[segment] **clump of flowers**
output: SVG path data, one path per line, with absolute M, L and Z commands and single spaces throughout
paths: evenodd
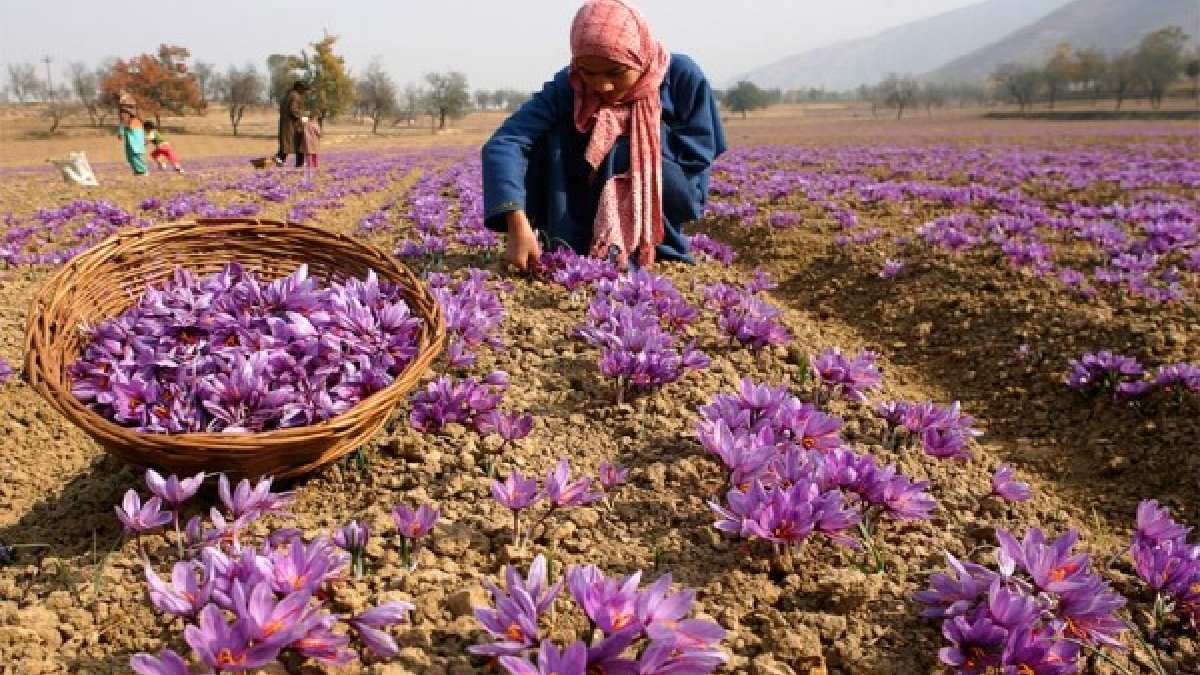
M 884 279 L 894 279 L 904 268 L 906 263 L 902 260 L 889 258 L 885 260 L 878 274 L 879 278 Z
M 901 521 L 928 518 L 936 503 L 927 493 L 928 483 L 915 481 L 899 473 L 894 465 L 881 466 L 873 457 L 846 449 L 839 433 L 842 422 L 791 396 L 785 388 L 758 384 L 747 378 L 742 381 L 736 393 L 719 393 L 710 404 L 701 407 L 697 435 L 704 448 L 719 459 L 729 472 L 730 487 L 723 501 L 710 501 L 710 506 L 719 517 L 715 527 L 738 536 L 770 542 L 784 557 L 815 533 L 853 549 L 866 545 L 875 569 L 883 569 L 882 555 L 873 543 L 878 523 L 884 518 Z M 856 528 L 861 541 L 851 536 Z
M 163 284 L 149 287 L 133 306 L 119 316 L 85 329 L 90 339 L 79 359 L 69 366 L 72 393 L 95 412 L 117 424 L 144 432 L 167 433 L 204 432 L 252 432 L 308 425 L 332 418 L 390 383 L 416 355 L 420 319 L 411 314 L 398 285 L 380 281 L 374 274 L 324 287 L 302 266 L 289 276 L 268 282 L 232 263 L 220 272 L 200 279 L 181 267 Z
M 569 567 L 565 578 L 551 584 L 544 556 L 536 556 L 526 577 L 510 565 L 505 570 L 505 589 L 485 580 L 495 606 L 475 608 L 476 620 L 494 641 L 468 648 L 471 653 L 495 659 L 511 675 L 547 674 L 576 675 L 594 672 L 617 673 L 712 673 L 727 661 L 719 646 L 726 632 L 715 622 L 691 617 L 695 591 L 685 588 L 673 592 L 671 575 L 665 575 L 645 588 L 641 588 L 641 571 L 623 578 L 610 578 L 593 565 Z M 554 643 L 539 623 L 559 598 L 565 580 L 574 608 L 587 617 L 589 627 L 583 636 L 562 649 Z
M 1104 350 L 1096 353 L 1085 353 L 1078 359 L 1072 359 L 1069 364 L 1069 372 L 1066 379 L 1067 386 L 1090 397 L 1100 395 L 1110 396 L 1116 399 L 1137 397 L 1146 391 L 1146 385 L 1141 380 L 1145 368 L 1134 358 Z
M 428 277 L 431 292 L 440 304 L 446 323 L 448 336 L 447 357 L 453 367 L 468 367 L 475 362 L 475 351 L 485 345 L 495 350 L 502 350 L 501 326 L 506 314 L 505 308 L 497 292 L 511 289 L 507 284 L 492 284 L 492 274 L 486 270 L 468 269 L 466 278 L 452 283 L 446 275 L 433 274 Z
M 411 398 L 410 424 L 417 430 L 427 433 L 439 433 L 448 423 L 457 423 L 464 426 L 487 430 L 493 426 L 498 407 L 509 384 L 508 374 L 503 371 L 494 371 L 481 380 L 471 377 L 456 379 L 451 376 L 442 376 L 428 383 L 424 389 L 416 392 Z
M 1200 625 L 1200 544 L 1188 543 L 1187 538 L 1192 529 L 1173 520 L 1167 508 L 1160 506 L 1156 500 L 1145 500 L 1138 505 L 1136 517 L 1136 528 L 1128 551 L 1138 576 L 1154 594 L 1147 633 L 1152 644 L 1160 635 L 1165 636 L 1172 627 L 1188 626 L 1194 632 Z
M 540 487 L 535 477 L 526 478 L 515 468 L 505 481 L 493 480 L 491 484 L 491 493 L 494 500 L 511 511 L 513 517 L 512 532 L 512 543 L 520 548 L 524 542 L 535 539 L 549 518 L 562 511 L 594 503 L 604 498 L 604 492 L 592 490 L 593 479 L 585 477 L 572 480 L 570 463 L 562 458 L 548 474 Z M 544 500 L 547 505 L 541 516 L 522 531 L 521 514 Z M 621 482 L 614 480 L 614 471 L 610 469 L 607 480 L 602 466 L 600 483 L 607 492 L 613 489 Z
M 782 312 L 761 297 L 760 293 L 775 288 L 774 282 L 761 270 L 756 270 L 753 279 L 742 288 L 725 284 L 715 284 L 704 289 L 705 301 L 716 310 L 718 326 L 729 339 L 758 352 L 769 346 L 784 345 L 791 341 L 791 335 L 782 322 Z
M 690 246 L 691 250 L 702 257 L 727 265 L 731 265 L 735 258 L 734 248 L 703 233 L 698 233 L 690 237 Z
M 616 402 L 623 403 L 628 393 L 647 390 L 678 380 L 689 370 L 703 369 L 709 365 L 709 358 L 691 345 L 677 346 L 677 339 L 670 329 L 685 326 L 694 319 L 696 312 L 667 280 L 641 270 L 612 281 L 602 280 L 596 284 L 596 295 L 590 303 L 586 321 L 577 330 L 577 334 L 589 343 L 601 348 L 598 364 L 601 372 L 607 378 L 616 380 Z
M 619 271 L 614 263 L 604 259 L 578 255 L 568 248 L 563 247 L 541 257 L 536 273 L 565 288 L 574 300 L 583 290 L 602 280 L 615 281 L 619 276 Z
M 970 674 L 987 672 L 1076 673 L 1081 652 L 1101 653 L 1122 649 L 1120 637 L 1127 627 L 1116 615 L 1126 601 L 1093 571 L 1087 554 L 1072 552 L 1078 536 L 1074 529 L 1051 541 L 1039 528 L 1031 528 L 1020 542 L 1003 528 L 996 531 L 999 547 L 995 553 L 996 570 L 946 554 L 949 571 L 932 575 L 929 589 L 915 593 L 915 599 L 925 606 L 921 616 L 942 619 L 942 632 L 950 644 L 939 651 L 939 659 L 956 673 Z
M 964 460 L 970 458 L 969 443 L 983 433 L 974 427 L 975 421 L 973 417 L 962 412 L 958 400 L 943 408 L 930 401 L 921 402 L 889 401 L 875 405 L 875 414 L 885 421 L 883 445 L 894 449 L 901 446 L 910 447 L 919 441 L 925 454 L 942 459 L 957 459 Z
M 223 474 L 217 479 L 221 508 L 212 508 L 206 523 L 199 515 L 190 519 L 187 529 L 187 552 L 173 564 L 169 581 L 161 577 L 144 553 L 143 562 L 150 604 L 160 612 L 186 621 L 182 634 L 201 665 L 216 672 L 239 672 L 268 665 L 288 653 L 330 665 L 345 665 L 360 657 L 350 635 L 378 659 L 389 659 L 399 651 L 388 627 L 404 622 L 413 605 L 405 602 L 390 602 L 349 617 L 331 613 L 325 604 L 353 558 L 342 550 L 355 551 L 365 546 L 366 530 L 354 522 L 334 532 L 333 543 L 324 535 L 305 542 L 297 529 L 277 528 L 260 537 L 252 534 L 250 526 L 265 515 L 281 513 L 291 499 L 290 493 L 272 493 L 270 477 L 253 484 L 244 479 L 233 487 Z M 185 661 L 171 649 L 164 649 L 156 655 L 142 653 L 132 656 L 129 664 L 137 674 L 190 673 Z M 156 474 L 147 477 L 155 495 L 150 502 L 167 502 L 177 511 L 194 492 L 192 479 L 162 478 Z M 120 512 L 138 511 L 134 528 L 140 531 L 166 523 L 169 518 L 145 519 L 145 506 L 135 510 L 128 497 Z M 343 622 L 352 633 L 334 629 Z
M 810 356 L 810 369 L 817 381 L 817 401 L 840 397 L 846 400 L 860 403 L 866 401 L 866 393 L 876 389 L 881 385 L 882 376 L 876 364 L 877 354 L 868 350 L 863 350 L 853 358 L 849 358 L 837 348 L 827 348 L 816 356 Z

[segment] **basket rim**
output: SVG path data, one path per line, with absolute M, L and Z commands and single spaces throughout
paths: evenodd
M 425 284 L 405 266 L 374 244 L 314 225 L 270 219 L 234 218 L 205 218 L 122 229 L 74 257 L 51 275 L 34 296 L 26 322 L 25 376 L 37 392 L 72 422 L 94 437 L 93 429 L 107 437 L 135 439 L 142 446 L 205 446 L 216 449 L 250 452 L 266 446 L 281 446 L 297 441 L 312 441 L 314 435 L 323 432 L 335 437 L 363 423 L 352 416 L 355 410 L 392 399 L 394 410 L 403 394 L 417 387 L 401 381 L 414 371 L 424 371 L 444 348 L 447 338 L 445 322 L 440 306 Z M 103 417 L 75 397 L 69 389 L 45 374 L 34 341 L 45 334 L 49 324 L 40 320 L 55 291 L 75 275 L 83 262 L 113 258 L 122 251 L 121 246 L 148 236 L 176 231 L 182 234 L 199 226 L 242 225 L 248 228 L 272 228 L 282 231 L 302 231 L 319 238 L 332 238 L 357 247 L 392 266 L 392 270 L 372 268 L 379 276 L 395 283 L 404 281 L 396 271 L 409 275 L 416 283 L 411 291 L 425 298 L 428 310 L 413 302 L 411 310 L 427 324 L 426 343 L 389 385 L 360 400 L 345 411 L 315 424 L 256 432 L 209 432 L 163 433 L 146 432 L 119 425 Z

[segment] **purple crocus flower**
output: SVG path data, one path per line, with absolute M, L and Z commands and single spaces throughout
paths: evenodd
M 245 621 L 238 620 L 232 625 L 228 624 L 219 608 L 210 604 L 201 609 L 197 625 L 188 625 L 184 631 L 184 638 L 205 664 L 219 671 L 241 672 L 266 665 L 275 659 L 280 650 L 280 645 L 269 642 L 254 644 Z
M 493 480 L 491 484 L 491 494 L 496 501 L 512 511 L 517 512 L 527 508 L 538 501 L 540 497 L 537 480 L 533 478 L 525 478 L 518 470 L 514 470 L 504 482 Z
M 354 652 L 347 648 L 349 644 L 349 636 L 331 630 L 336 620 L 332 615 L 321 614 L 310 624 L 306 633 L 287 646 L 304 656 L 316 659 L 327 665 L 344 665 L 354 660 L 355 656 Z
M 189 478 L 181 480 L 173 474 L 164 479 L 160 474 L 152 469 L 147 469 L 145 476 L 145 481 L 151 492 L 160 498 L 164 502 L 177 508 L 193 496 L 199 489 L 205 478 L 205 473 L 201 472 Z
M 598 479 L 601 486 L 605 492 L 610 492 L 625 482 L 629 476 L 630 470 L 619 466 L 606 460 L 600 464 L 598 471 Z
M 165 648 L 156 656 L 144 653 L 137 654 L 130 658 L 130 667 L 138 675 L 192 675 L 186 662 L 176 653 L 170 649 Z
M 193 617 L 208 601 L 214 585 L 212 560 L 201 568 L 195 561 L 181 561 L 174 564 L 172 572 L 172 582 L 168 584 L 162 580 L 147 562 L 144 569 L 152 605 L 160 611 L 177 617 Z
M 351 553 L 365 549 L 370 535 L 367 524 L 353 520 L 335 531 L 332 540 L 335 545 L 344 550 Z
M 633 626 L 640 626 L 637 613 L 638 587 L 641 577 L 640 571 L 630 575 L 621 580 L 609 579 L 594 565 L 572 567 L 567 573 L 566 582 L 572 596 L 597 628 L 607 635 L 613 635 Z
M 1168 508 L 1159 506 L 1158 500 L 1144 500 L 1138 504 L 1136 515 L 1136 529 L 1134 537 L 1134 545 L 1148 546 L 1152 547 L 1165 542 L 1183 542 L 1192 528 L 1179 524 L 1172 519 Z
M 677 646 L 706 647 L 719 643 L 725 636 L 725 630 L 715 623 L 707 620 L 684 618 L 690 613 L 695 597 L 694 589 L 684 589 L 674 593 L 669 592 L 672 580 L 671 574 L 666 574 L 640 593 L 636 605 L 637 620 L 645 628 L 646 634 L 652 640 L 673 641 Z
M 0 357 L 0 385 L 4 384 L 11 378 L 14 373 L 14 371 L 7 359 Z
M 309 606 L 310 593 L 303 589 L 289 593 L 280 600 L 273 591 L 271 585 L 265 581 L 254 585 L 247 596 L 241 583 L 235 585 L 233 596 L 235 613 L 244 624 L 244 629 L 257 644 L 270 644 L 283 647 L 305 634 L 314 616 Z
M 513 412 L 509 413 L 497 411 L 490 411 L 489 413 L 479 416 L 476 421 L 476 429 L 483 434 L 489 434 L 494 433 L 498 435 L 507 443 L 514 443 L 526 437 L 531 433 L 534 421 L 532 415 Z
M 570 466 L 568 460 L 562 458 L 553 470 L 548 473 L 545 480 L 544 494 L 554 508 L 567 508 L 585 505 L 598 501 L 603 498 L 603 493 L 590 491 L 592 479 L 588 478 L 583 478 L 574 481 L 570 481 Z
M 480 625 L 498 641 L 484 645 L 473 646 L 468 650 L 474 654 L 490 656 L 519 655 L 537 642 L 539 635 L 538 621 L 541 614 L 548 610 L 559 594 L 564 583 L 562 578 L 552 586 L 548 586 L 546 558 L 539 554 L 533 561 L 527 578 L 523 579 L 514 566 L 506 566 L 506 593 L 489 580 L 482 582 L 492 595 L 494 607 L 475 607 L 474 614 Z
M 879 278 L 886 279 L 894 279 L 905 266 L 904 260 L 892 259 L 890 258 L 885 260 L 878 274 Z
M 272 586 L 277 593 L 288 594 L 299 591 L 303 591 L 314 594 L 326 580 L 336 576 L 347 563 L 345 554 L 341 554 L 323 538 L 317 538 L 307 545 L 300 539 L 292 539 L 289 546 L 281 552 L 271 551 L 269 568 Z
M 160 498 L 156 496 L 148 500 L 144 505 L 136 491 L 130 488 L 125 494 L 122 505 L 113 507 L 117 516 L 123 525 L 126 533 L 138 533 L 150 531 L 171 522 L 171 513 L 161 511 L 162 502 Z
M 958 673 L 965 675 L 986 675 L 1000 667 L 1007 634 L 1005 630 L 983 617 L 970 622 L 966 617 L 957 616 L 947 620 L 943 626 L 943 635 L 952 643 L 951 647 L 942 648 L 939 652 L 939 659 L 945 664 L 956 668 Z
M 422 539 L 430 533 L 435 525 L 440 515 L 440 510 L 427 504 L 422 504 L 415 510 L 404 504 L 398 504 L 392 511 L 392 516 L 398 532 L 402 537 L 412 540 Z
M 403 622 L 415 607 L 409 602 L 393 601 L 367 610 L 348 621 L 358 634 L 360 639 L 375 656 L 382 659 L 392 659 L 399 650 L 394 638 L 384 630 L 389 626 Z
M 271 493 L 273 478 L 268 476 L 252 486 L 248 479 L 242 479 L 232 491 L 228 480 L 223 473 L 218 480 L 218 497 L 233 518 L 237 519 L 251 514 L 280 511 L 293 501 L 294 494 L 290 492 L 280 493 Z
M 525 659 L 514 656 L 501 656 L 498 662 L 512 675 L 586 675 L 588 648 L 583 642 L 577 641 L 561 651 L 551 641 L 547 640 L 542 642 L 538 651 L 537 664 L 531 663 Z
M 992 495 L 1011 502 L 1020 502 L 1030 500 L 1032 493 L 1029 484 L 1014 480 L 1014 469 L 1008 465 L 1001 465 L 997 469 L 992 479 Z

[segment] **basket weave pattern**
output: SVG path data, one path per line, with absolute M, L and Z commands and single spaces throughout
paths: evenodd
M 68 262 L 51 277 L 33 300 L 26 326 L 26 376 L 31 386 L 62 414 L 120 459 L 139 466 L 151 466 L 178 473 L 225 472 L 233 476 L 273 475 L 282 478 L 306 474 L 356 449 L 380 430 L 403 397 L 413 389 L 445 344 L 445 326 L 438 303 L 403 264 L 374 246 L 313 226 L 258 219 L 203 219 L 120 232 Z M 141 433 L 118 425 L 100 416 L 73 396 L 67 367 L 77 359 L 88 338 L 79 328 L 114 317 L 133 305 L 148 285 L 167 280 L 179 265 L 199 275 L 211 274 L 233 261 L 269 280 L 290 274 L 302 263 L 309 265 L 310 274 L 328 281 L 346 281 L 374 270 L 381 280 L 398 284 L 413 314 L 423 320 L 418 335 L 418 354 L 391 384 L 336 417 L 315 425 L 256 433 L 202 433 L 168 434 Z

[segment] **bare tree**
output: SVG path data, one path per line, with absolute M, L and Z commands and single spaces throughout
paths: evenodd
M 1126 51 L 1113 59 L 1106 73 L 1106 86 L 1115 98 L 1115 109 L 1120 110 L 1124 99 L 1132 94 L 1140 81 L 1136 56 L 1132 51 Z
M 1092 104 L 1095 105 L 1102 87 L 1105 73 L 1109 66 L 1108 58 L 1104 52 L 1097 48 L 1085 48 L 1076 51 L 1075 56 L 1074 73 L 1075 79 L 1091 97 Z
M 83 62 L 71 62 L 68 66 L 68 81 L 70 88 L 76 99 L 87 113 L 93 126 L 99 126 L 101 115 L 101 111 L 99 84 L 100 78 L 96 72 L 90 69 Z
M 1071 46 L 1068 41 L 1062 41 L 1057 44 L 1054 54 L 1047 61 L 1042 71 L 1042 80 L 1048 100 L 1048 108 L 1053 109 L 1059 94 L 1069 83 L 1075 79 L 1075 63 Z
M 1167 88 L 1179 77 L 1184 67 L 1184 46 L 1187 41 L 1187 36 L 1179 26 L 1171 26 L 1148 34 L 1142 39 L 1135 54 L 1138 75 L 1145 85 L 1152 105 L 1156 108 L 1160 106 Z
M 1026 107 L 1031 106 L 1041 80 L 1041 73 L 1039 68 L 1013 63 L 999 65 L 990 77 L 996 85 L 1002 97 L 1010 100 L 1018 104 L 1021 112 L 1025 111 Z
M 372 133 L 377 134 L 380 123 L 386 118 L 395 117 L 399 109 L 396 86 L 377 58 L 371 62 L 362 78 L 356 83 L 357 91 L 357 100 L 362 111 L 372 122 Z
M 215 101 L 220 100 L 222 95 L 221 84 L 219 74 L 214 65 L 208 62 L 196 61 L 192 67 L 191 71 L 196 80 L 202 96 L 205 101 Z
M 247 108 L 262 103 L 266 89 L 266 81 L 253 64 L 248 63 L 244 68 L 240 69 L 235 66 L 230 66 L 224 76 L 217 78 L 222 89 L 219 93 L 219 98 L 227 105 L 230 122 L 235 136 L 239 134 L 239 126 Z
M 427 109 L 431 117 L 437 117 L 439 130 L 445 128 L 447 119 L 455 119 L 463 117 L 466 113 L 471 100 L 466 76 L 460 72 L 452 71 L 447 73 L 430 73 L 426 75 L 426 80 L 429 86 L 429 93 L 426 99 Z
M 1195 48 L 1185 64 L 1184 69 L 1185 74 L 1193 80 L 1193 94 L 1196 99 L 1197 106 L 1200 106 L 1200 43 Z
M 71 90 L 65 87 L 60 87 L 53 89 L 46 87 L 41 95 L 46 105 L 41 115 L 50 121 L 49 134 L 54 134 L 58 129 L 66 117 L 73 113 L 76 107 L 71 98 Z
M 890 73 L 879 86 L 880 94 L 883 102 L 886 106 L 897 110 L 897 120 L 901 119 L 905 109 L 915 106 L 920 92 L 920 86 L 912 76 L 901 76 L 895 73 Z
M 30 63 L 8 63 L 7 68 L 8 91 L 17 101 L 23 103 L 37 98 L 44 88 L 37 76 L 35 66 Z

